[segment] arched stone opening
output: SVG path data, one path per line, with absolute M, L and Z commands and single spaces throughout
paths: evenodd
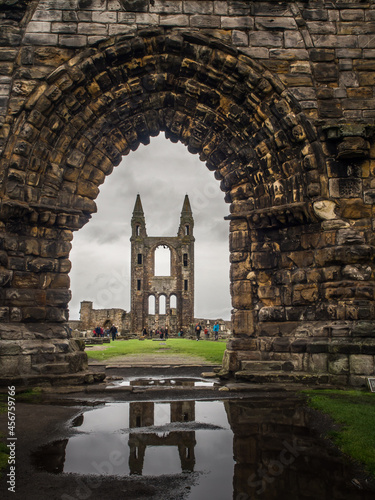
M 149 295 L 148 300 L 148 315 L 153 315 L 153 317 L 156 313 L 156 300 L 155 295 Z
M 172 252 L 168 245 L 158 245 L 154 251 L 154 276 L 171 276 L 172 258 Z
M 8 330 L 1 335 L 8 352 L 21 354 L 16 358 L 12 355 L 2 357 L 4 372 L 12 376 L 44 373 L 50 361 L 62 360 L 58 370 L 74 372 L 84 368 L 84 353 L 76 353 L 64 330 L 69 302 L 69 254 L 73 232 L 85 224 L 96 209 L 94 201 L 105 178 L 126 154 L 162 131 L 173 142 L 181 141 L 214 172 L 230 206 L 231 291 L 233 304 L 233 328 L 235 339 L 229 343 L 224 365 L 231 372 L 241 371 L 249 362 L 282 360 L 284 369 L 328 372 L 330 359 L 325 349 L 335 336 L 349 342 L 364 329 L 365 336 L 374 316 L 374 288 L 372 280 L 372 248 L 369 229 L 352 228 L 338 217 L 341 208 L 329 196 L 325 156 L 317 131 L 278 78 L 247 56 L 211 37 L 192 32 L 166 33 L 161 29 L 141 31 L 135 36 L 113 38 L 84 51 L 51 73 L 24 104 L 5 149 L 1 212 L 5 241 L 1 257 L 4 271 L 1 313 Z M 310 350 L 311 340 L 325 340 L 322 352 Z M 344 381 L 349 369 L 336 374 Z M 30 339 L 32 347 L 25 347 L 25 339 Z M 344 291 L 342 284 L 343 276 L 348 280 Z M 313 354 L 326 354 L 315 361 Z

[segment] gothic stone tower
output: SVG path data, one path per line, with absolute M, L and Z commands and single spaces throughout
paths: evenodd
M 179 230 L 176 237 L 151 237 L 147 235 L 145 219 L 140 195 L 137 195 L 131 222 L 132 229 L 131 244 L 131 304 L 132 332 L 141 332 L 144 327 L 164 326 L 168 325 L 171 330 L 187 329 L 194 319 L 194 238 L 193 233 L 194 221 L 188 196 L 185 197 L 181 213 Z M 169 248 L 171 260 L 170 265 L 170 276 L 155 276 L 155 250 L 161 246 Z M 155 299 L 155 315 L 152 322 L 149 312 L 149 299 L 152 295 Z M 160 304 L 163 295 L 165 299 L 165 311 L 161 311 Z M 176 298 L 176 308 L 171 308 L 171 296 Z

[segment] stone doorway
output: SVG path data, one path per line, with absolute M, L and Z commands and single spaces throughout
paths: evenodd
M 28 375 L 41 376 L 79 372 L 85 368 L 85 356 L 73 341 L 67 339 L 64 327 L 69 299 L 69 256 L 72 234 L 89 221 L 101 183 L 126 154 L 162 131 L 174 142 L 181 141 L 213 171 L 230 206 L 231 285 L 234 339 L 229 343 L 224 365 L 229 372 L 242 372 L 251 366 L 264 370 L 268 362 L 280 361 L 283 370 L 329 373 L 329 380 L 340 383 L 362 383 L 364 375 L 374 373 L 374 347 L 373 340 L 374 296 L 371 203 L 356 198 L 357 184 L 339 183 L 333 170 L 349 168 L 345 158 L 352 158 L 348 141 L 339 150 L 340 164 L 326 163 L 334 154 L 322 131 L 308 117 L 280 79 L 253 59 L 210 35 L 189 31 L 167 32 L 157 28 L 140 31 L 131 36 L 110 38 L 82 51 L 47 75 L 27 100 L 12 128 L 12 135 L 5 148 L 2 212 L 4 242 L 2 256 L 4 290 L 1 299 L 3 355 L 1 359 L 3 373 L 11 377 Z

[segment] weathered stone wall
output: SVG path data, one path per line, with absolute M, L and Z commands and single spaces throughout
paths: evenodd
M 85 331 L 89 331 L 91 336 L 93 329 L 99 326 L 104 328 L 108 328 L 113 324 L 117 327 L 119 334 L 128 333 L 130 330 L 130 326 L 131 322 L 130 313 L 128 313 L 124 310 L 119 308 L 103 309 L 93 309 L 93 302 L 88 301 L 81 302 L 80 314 L 79 329 Z
M 29 339 L 58 352 L 59 339 L 63 337 L 69 299 L 69 254 L 73 232 L 83 226 L 94 212 L 99 186 L 126 154 L 162 131 L 174 142 L 181 141 L 214 171 L 230 207 L 230 241 L 234 339 L 228 347 L 224 365 L 232 371 L 248 371 L 251 360 L 289 359 L 294 370 L 326 370 L 336 381 L 357 383 L 374 372 L 374 334 L 373 203 L 375 190 L 374 171 L 374 43 L 375 5 L 371 2 L 281 2 L 149 0 L 62 0 L 43 0 L 30 3 L 19 1 L 10 8 L 0 0 L 0 53 L 1 243 L 0 258 L 2 290 L 0 295 L 1 341 L 9 356 L 2 368 L 9 375 L 38 372 L 37 361 L 29 359 L 23 343 Z M 345 357 L 336 364 L 337 355 Z
M 375 12 L 372 1 L 271 2 L 188 0 L 131 1 L 103 0 L 80 1 L 74 0 L 42 0 L 31 5 L 26 13 L 26 2 L 18 2 L 18 12 L 14 5 L 7 9 L 3 5 L 1 72 L 1 115 L 7 115 L 9 103 L 13 112 L 17 112 L 38 81 L 42 79 L 55 67 L 70 59 L 76 52 L 114 36 L 135 34 L 136 30 L 151 26 L 159 26 L 167 30 L 175 28 L 208 32 L 261 63 L 270 71 L 277 74 L 283 83 L 299 101 L 308 116 L 325 119 L 344 119 L 374 118 L 374 100 L 372 90 L 374 82 L 374 52 Z

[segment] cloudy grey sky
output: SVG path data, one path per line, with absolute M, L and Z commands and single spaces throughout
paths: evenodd
M 96 200 L 98 209 L 88 224 L 75 234 L 70 258 L 72 262 L 71 281 L 72 299 L 69 306 L 71 319 L 79 319 L 80 301 L 91 300 L 95 309 L 118 307 L 130 311 L 130 254 L 131 218 L 137 193 L 140 194 L 145 215 L 148 236 L 176 236 L 185 193 L 189 195 L 195 222 L 195 317 L 230 319 L 229 268 L 229 222 L 223 219 L 229 212 L 229 207 L 224 201 L 224 194 L 219 187 L 219 183 L 197 156 L 190 154 L 182 144 L 173 144 L 161 134 L 147 146 L 140 146 L 136 152 L 130 153 L 105 181 Z

